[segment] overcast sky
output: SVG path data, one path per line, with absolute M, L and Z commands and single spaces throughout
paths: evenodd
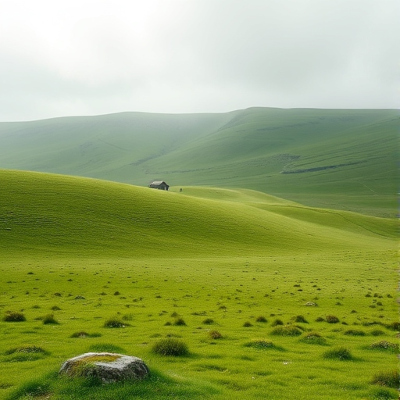
M 254 106 L 293 108 L 399 108 L 399 76 L 400 0 L 0 0 L 0 121 L 28 120 L 70 115 L 89 115 L 128 111 L 175 113 L 202 112 L 223 112 Z

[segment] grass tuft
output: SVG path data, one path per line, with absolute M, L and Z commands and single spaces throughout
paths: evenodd
M 184 356 L 189 354 L 188 346 L 182 341 L 178 339 L 170 338 L 161 339 L 154 344 L 152 348 L 153 353 L 160 355 L 167 356 Z
M 42 319 L 43 324 L 47 325 L 48 324 L 54 324 L 56 325 L 60 323 L 54 318 L 54 314 L 46 314 Z
M 386 351 L 395 353 L 399 351 L 399 345 L 398 343 L 394 343 L 383 340 L 384 341 L 375 342 L 371 344 L 368 348 L 370 349 L 377 350 Z
M 398 370 L 394 370 L 380 372 L 373 376 L 372 383 L 375 384 L 391 388 L 396 388 L 396 390 L 399 386 L 400 378 L 400 374 Z
M 344 361 L 349 361 L 354 359 L 351 353 L 347 348 L 343 347 L 339 347 L 328 351 L 323 354 L 323 357 L 327 359 L 337 360 Z
M 351 329 L 350 330 L 346 330 L 344 333 L 345 335 L 354 336 L 364 336 L 367 334 L 363 331 L 361 330 L 357 330 Z
M 212 331 L 208 332 L 208 336 L 212 339 L 214 340 L 223 338 L 222 334 L 219 331 L 215 330 L 210 330 Z
M 127 326 L 129 324 L 127 324 L 124 322 L 123 322 L 117 318 L 111 318 L 104 322 L 104 327 L 109 328 L 123 328 Z
M 270 341 L 263 339 L 254 339 L 244 344 L 245 347 L 248 347 L 260 350 L 273 349 L 278 350 L 282 350 L 284 349 L 280 347 L 275 345 L 272 341 Z
M 339 323 L 339 318 L 333 315 L 327 315 L 325 319 L 326 321 L 327 322 L 332 324 L 337 323 Z
M 285 325 L 283 326 L 278 326 L 271 331 L 271 334 L 277 336 L 300 336 L 302 333 L 301 329 L 299 329 L 299 327 L 292 325 Z
M 311 344 L 326 345 L 326 339 L 316 332 L 310 332 L 306 334 L 300 339 L 301 342 Z
M 22 312 L 11 311 L 7 311 L 4 317 L 3 316 L 3 321 L 8 322 L 21 322 L 26 321 L 26 318 Z

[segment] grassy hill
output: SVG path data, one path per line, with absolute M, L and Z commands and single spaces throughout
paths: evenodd
M 394 221 L 350 213 L 316 210 L 254 191 L 242 190 L 187 188 L 181 193 L 159 191 L 141 187 L 83 178 L 3 170 L 0 174 L 2 189 L 0 196 L 1 247 L 3 252 L 11 251 L 50 252 L 112 253 L 123 256 L 131 255 L 156 257 L 167 253 L 172 256 L 222 255 L 299 252 L 304 248 L 323 251 L 357 245 L 368 246 L 373 243 L 378 246 L 380 237 L 395 237 Z
M 0 273 L 2 277 L 0 296 L 0 329 L 2 336 L 0 355 L 0 397 L 8 400 L 47 399 L 53 400 L 128 399 L 261 399 L 267 394 L 274 399 L 318 400 L 397 399 L 396 391 L 398 310 L 396 302 L 397 239 L 395 219 L 382 218 L 349 212 L 309 207 L 254 190 L 184 186 L 182 193 L 177 186 L 168 192 L 108 181 L 34 172 L 0 170 Z M 88 351 L 109 351 L 139 356 L 150 367 L 151 377 L 143 382 L 104 385 L 96 381 L 61 379 L 58 374 L 61 363 L 69 358 Z M 153 348 L 162 339 L 181 340 L 188 346 L 189 355 L 180 357 L 156 355 Z M 22 315 L 25 319 L 18 322 L 6 320 L 9 315 Z
M 222 114 L 199 114 L 177 115 L 137 113 L 127 113 L 88 117 L 72 117 L 28 122 L 0 123 L 0 168 L 6 168 L 39 171 L 91 177 L 146 186 L 152 179 L 163 179 L 173 186 L 209 186 L 252 189 L 317 207 L 344 209 L 380 216 L 394 216 L 396 212 L 397 170 L 397 138 L 399 126 L 399 116 L 397 110 L 331 110 L 253 108 Z

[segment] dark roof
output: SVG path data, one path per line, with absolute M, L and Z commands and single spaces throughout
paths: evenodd
M 162 181 L 153 181 L 149 184 L 152 185 L 159 185 L 163 184 L 163 183 L 167 185 L 166 182 Z

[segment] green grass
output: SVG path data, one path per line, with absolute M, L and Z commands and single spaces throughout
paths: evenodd
M 379 216 L 396 216 L 396 206 L 399 115 L 397 110 L 338 110 L 251 108 L 223 114 L 191 114 L 185 115 L 133 113 L 125 113 L 88 117 L 71 117 L 28 122 L 0 123 L 0 168 L 39 171 L 91 177 L 146 186 L 153 179 L 163 179 L 177 189 L 187 186 L 209 186 L 254 189 L 315 207 L 343 209 Z
M 397 391 L 389 386 L 381 387 L 373 382 L 374 377 L 397 366 L 396 352 L 370 346 L 377 342 L 395 343 L 398 317 L 395 287 L 397 260 L 396 221 L 342 211 L 318 210 L 251 191 L 194 188 L 193 193 L 163 192 L 116 183 L 61 176 L 12 171 L 0 171 L 0 273 L 3 281 L 0 296 L 0 310 L 3 316 L 9 311 L 23 313 L 26 321 L 14 322 L 0 321 L 1 340 L 0 361 L 0 399 L 46 398 L 55 399 L 124 399 L 134 396 L 139 399 L 261 399 L 268 393 L 271 399 L 352 399 L 397 398 Z M 152 373 L 150 378 L 138 384 L 97 386 L 91 381 L 59 379 L 56 373 L 66 359 L 88 351 L 107 351 L 133 355 L 143 359 Z M 184 358 L 154 354 L 152 350 L 157 341 L 173 338 L 186 344 L 190 352 Z M 302 326 L 300 336 L 271 335 L 277 318 L 286 326 Z M 342 347 L 347 348 L 354 359 L 343 361 L 324 357 L 325 352 Z M 103 326 L 111 317 L 123 322 L 124 327 L 113 329 Z M 43 324 L 43 318 L 50 310 L 58 324 Z M 13 351 L 24 347 L 44 349 L 38 353 Z M 215 340 L 210 337 L 211 330 L 221 332 L 222 338 Z M 336 316 L 340 322 L 332 324 L 326 321 L 328 315 Z M 364 336 L 344 334 L 349 330 L 366 332 Z M 179 317 L 187 325 L 173 325 Z M 370 333 L 379 329 L 379 338 Z M 311 301 L 319 306 L 307 306 Z

